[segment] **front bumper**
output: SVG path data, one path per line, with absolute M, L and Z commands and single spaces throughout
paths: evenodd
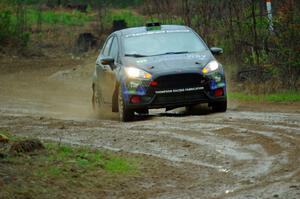
M 151 97 L 152 96 L 141 96 L 141 98 L 142 102 L 137 104 L 132 103 L 128 102 L 127 104 L 127 108 L 130 109 L 145 109 L 166 108 L 171 108 L 187 106 L 200 104 L 203 103 L 212 103 L 217 102 L 224 101 L 228 100 L 226 96 L 215 97 L 206 92 L 190 92 L 192 93 L 188 93 L 177 95 L 155 95 Z
M 157 81 L 158 86 L 151 86 L 150 81 L 138 82 L 135 80 L 128 80 L 123 83 L 123 94 L 125 97 L 125 104 L 128 109 L 136 110 L 143 109 L 166 108 L 174 108 L 193 105 L 204 103 L 211 103 L 223 101 L 227 101 L 226 92 L 226 85 L 224 76 L 223 74 L 221 80 L 218 84 L 212 77 L 205 77 L 200 74 L 183 74 L 179 75 L 172 75 L 155 78 L 154 82 Z M 214 97 L 214 90 L 222 88 L 224 92 L 222 96 Z M 140 96 L 140 103 L 132 103 L 130 99 L 134 96 Z M 131 85 L 136 85 L 135 89 Z

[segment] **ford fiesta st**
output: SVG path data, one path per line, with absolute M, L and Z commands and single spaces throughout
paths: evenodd
M 149 109 L 160 108 L 165 108 L 169 110 L 180 107 L 190 107 L 202 103 L 207 103 L 215 112 L 225 112 L 227 108 L 226 83 L 222 65 L 215 59 L 214 55 L 223 54 L 223 49 L 214 47 L 209 49 L 200 36 L 190 28 L 185 26 L 171 25 L 161 25 L 158 23 L 150 23 L 144 27 L 130 28 L 117 31 L 112 33 L 107 39 L 97 59 L 95 70 L 93 77 L 93 98 L 92 100 L 94 108 L 100 108 L 110 103 L 113 112 L 119 112 L 120 121 L 130 121 L 134 119 L 135 114 L 147 114 Z

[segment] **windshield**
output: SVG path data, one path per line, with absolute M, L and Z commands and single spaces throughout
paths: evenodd
M 194 52 L 198 52 L 208 49 L 205 45 L 192 31 L 187 30 L 180 32 L 170 32 L 166 31 L 154 32 L 125 36 L 124 40 L 124 44 L 125 56 L 132 56 L 136 57 L 149 56 L 161 55 L 166 54 L 176 54 Z

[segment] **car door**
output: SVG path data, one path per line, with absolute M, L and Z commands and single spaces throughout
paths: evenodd
M 113 58 L 114 60 L 114 64 L 107 69 L 106 72 L 106 86 L 107 92 L 109 99 L 108 99 L 111 104 L 112 102 L 113 96 L 115 89 L 116 85 L 116 71 L 118 70 L 119 66 L 119 47 L 118 40 L 117 36 L 114 36 L 113 38 L 111 47 L 109 53 L 109 57 Z
M 108 94 L 107 95 L 109 81 L 107 73 L 110 68 L 110 66 L 108 65 L 104 65 L 101 63 L 101 59 L 108 57 L 109 57 L 109 55 L 113 39 L 113 36 L 110 36 L 106 41 L 103 48 L 100 53 L 96 61 L 96 65 L 97 83 L 97 88 L 99 93 L 101 93 L 101 97 L 104 103 L 108 103 L 110 102 Z

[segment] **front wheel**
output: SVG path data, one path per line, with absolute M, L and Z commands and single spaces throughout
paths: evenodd
M 120 84 L 119 88 L 118 97 L 118 106 L 120 121 L 125 122 L 132 121 L 134 118 L 134 111 L 130 110 L 126 108 L 126 104 L 124 102 L 124 98 L 121 86 Z
M 141 115 L 149 115 L 149 109 L 140 109 L 142 110 L 137 110 L 136 112 Z
M 215 102 L 212 104 L 212 108 L 213 112 L 226 112 L 227 108 L 227 100 L 219 102 Z

